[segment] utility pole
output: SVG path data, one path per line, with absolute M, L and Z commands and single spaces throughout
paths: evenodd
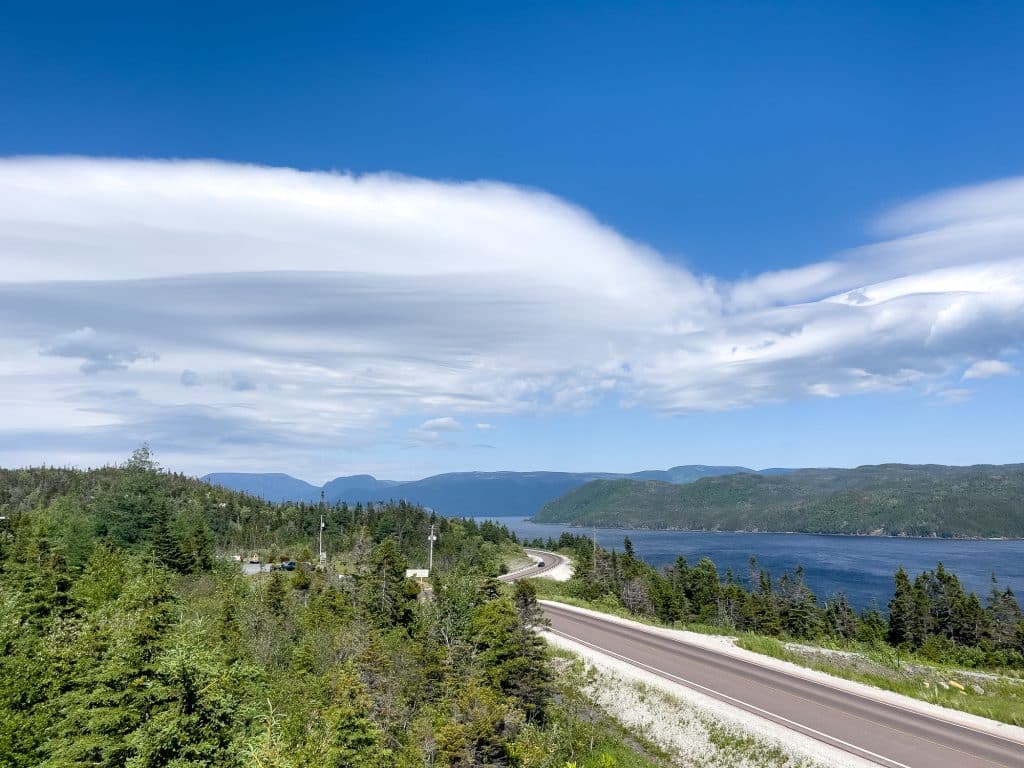
M 319 564 L 323 565 L 327 565 L 327 552 L 324 551 L 324 488 L 321 488 L 321 530 L 319 530 Z
M 435 524 L 431 523 L 430 533 L 428 537 L 428 575 L 432 570 L 433 545 L 437 538 L 435 534 Z

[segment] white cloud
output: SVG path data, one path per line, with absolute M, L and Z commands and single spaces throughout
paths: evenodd
M 208 162 L 17 158 L 0 161 L 0 411 L 39 416 L 0 425 L 0 456 L 30 445 L 103 453 L 106 439 L 123 456 L 126 441 L 162 435 L 200 468 L 228 444 L 246 444 L 251 462 L 264 466 L 288 450 L 296 472 L 325 446 L 442 441 L 435 413 L 450 419 L 587 407 L 606 400 L 670 413 L 736 408 L 803 397 L 833 397 L 914 387 L 936 393 L 963 374 L 965 381 L 996 372 L 989 365 L 1024 343 L 1024 180 L 1014 179 L 936 194 L 895 209 L 879 225 L 887 238 L 797 269 L 766 273 L 733 283 L 693 274 L 604 226 L 586 212 L 547 194 L 498 183 L 440 183 L 386 174 L 360 177 Z M 390 423 L 427 419 L 408 435 L 392 435 Z M 136 397 L 103 397 L 97 383 Z
M 461 424 L 455 419 L 451 417 L 440 417 L 425 421 L 421 424 L 420 429 L 425 431 L 438 432 L 458 432 L 462 430 Z
M 967 368 L 963 374 L 962 380 L 981 379 L 985 379 L 995 376 L 1016 374 L 1017 370 L 1014 366 L 1004 361 L 998 360 L 982 360 L 974 363 Z
M 476 423 L 475 428 L 479 430 L 491 430 L 495 429 L 495 425 L 488 423 Z

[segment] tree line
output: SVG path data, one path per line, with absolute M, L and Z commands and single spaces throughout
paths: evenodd
M 535 540 L 531 545 L 568 551 L 575 562 L 575 574 L 566 587 L 571 595 L 671 624 L 703 624 L 737 631 L 804 640 L 830 639 L 878 644 L 913 651 L 930 660 L 972 666 L 1024 668 L 1024 617 L 1014 593 L 994 580 L 986 601 L 964 588 L 957 576 L 940 565 L 918 575 L 912 580 L 902 566 L 894 574 L 894 594 L 885 613 L 875 606 L 857 612 L 842 592 L 821 602 L 807 584 L 802 567 L 774 578 L 751 557 L 747 575 L 721 574 L 712 560 L 705 557 L 692 564 L 681 556 L 671 565 L 658 570 L 637 557 L 628 536 L 621 553 L 600 548 L 588 537 L 565 532 L 559 539 Z
M 502 586 L 496 578 L 515 539 L 503 526 L 445 519 L 405 502 L 323 508 L 275 505 L 159 470 L 145 449 L 122 466 L 86 472 L 47 468 L 0 472 L 0 514 L 11 524 L 0 530 L 0 766 L 141 768 L 219 766 L 372 768 L 481 765 L 561 768 L 602 737 L 590 723 L 572 714 L 543 642 L 533 630 L 543 622 L 531 583 Z M 334 570 L 277 570 L 248 577 L 223 555 L 243 546 L 290 555 L 309 545 L 322 511 L 332 528 Z M 430 524 L 438 531 L 430 600 L 404 574 L 410 562 L 420 565 Z

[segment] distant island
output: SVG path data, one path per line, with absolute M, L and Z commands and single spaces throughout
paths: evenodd
M 546 504 L 533 518 L 533 522 L 588 526 L 711 531 L 786 532 L 833 534 L 957 538 L 1024 538 L 1024 464 L 968 466 L 882 464 L 851 469 L 802 469 L 780 474 L 735 474 L 703 478 L 684 486 L 655 481 L 630 479 L 595 480 L 573 489 Z

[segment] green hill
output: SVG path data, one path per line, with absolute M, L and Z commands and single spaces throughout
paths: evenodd
M 1024 464 L 962 467 L 888 464 L 847 469 L 804 469 L 780 475 L 741 474 L 703 478 L 689 485 L 673 485 L 657 481 L 597 480 L 572 490 L 544 506 L 532 519 L 537 522 L 590 526 L 697 530 L 798 532 L 873 535 L 959 537 L 1024 537 Z

